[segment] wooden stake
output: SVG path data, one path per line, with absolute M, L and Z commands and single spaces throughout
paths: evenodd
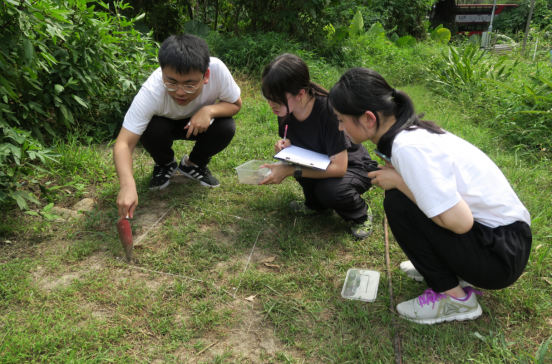
M 387 219 L 385 215 L 384 219 L 384 223 L 385 249 L 385 256 L 388 279 L 389 298 L 390 302 L 391 318 L 394 330 L 394 335 L 393 340 L 395 352 L 395 364 L 402 364 L 401 351 L 400 344 L 400 340 L 396 323 L 396 313 L 394 304 L 392 283 L 390 263 L 389 252 L 389 245 L 387 223 Z
M 535 0 L 532 0 L 531 3 L 528 18 L 525 31 L 522 49 L 522 54 L 524 57 L 525 53 L 526 43 L 528 35 L 530 31 L 530 25 L 534 7 L 535 3 Z

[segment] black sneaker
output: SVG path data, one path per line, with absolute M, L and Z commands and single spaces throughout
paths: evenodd
M 171 178 L 177 170 L 178 168 L 177 162 L 173 160 L 172 162 L 166 165 L 162 166 L 155 164 L 152 178 L 150 181 L 149 190 L 159 190 L 164 188 L 168 186 Z
M 186 154 L 182 159 L 178 167 L 179 172 L 189 178 L 199 181 L 203 186 L 210 187 L 219 187 L 220 183 L 211 173 L 207 166 L 200 166 L 196 165 L 190 166 L 186 166 L 185 161 L 189 158 Z

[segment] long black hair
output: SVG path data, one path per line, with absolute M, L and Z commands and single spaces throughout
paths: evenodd
M 262 94 L 268 100 L 286 106 L 289 114 L 288 100 L 285 93 L 289 93 L 294 96 L 298 94 L 303 88 L 307 94 L 313 97 L 320 96 L 326 97 L 330 94 L 326 89 L 311 81 L 308 67 L 304 61 L 296 55 L 287 53 L 277 57 L 268 65 L 264 69 L 262 75 Z
M 377 146 L 378 150 L 390 157 L 392 156 L 392 146 L 395 136 L 402 130 L 424 129 L 431 133 L 438 134 L 445 134 L 443 130 L 432 121 L 421 120 L 415 112 L 413 102 L 405 92 L 393 89 L 378 72 L 362 67 L 349 69 L 331 89 L 328 100 L 332 107 L 341 114 L 353 116 L 354 125 L 360 125 L 358 118 L 367 111 L 373 112 L 376 117 L 376 128 L 381 127 L 378 112 L 385 117 L 394 116 L 397 120 L 380 139 Z

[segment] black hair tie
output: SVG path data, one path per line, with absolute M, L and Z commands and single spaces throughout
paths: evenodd
M 395 88 L 393 88 L 392 93 L 392 97 L 395 98 L 397 94 L 397 92 Z

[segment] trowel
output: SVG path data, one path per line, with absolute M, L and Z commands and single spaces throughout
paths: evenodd
M 133 252 L 133 239 L 131 227 L 129 221 L 129 217 L 127 214 L 126 218 L 122 218 L 118 221 L 117 226 L 119 235 L 127 261 L 129 264 L 132 260 Z

